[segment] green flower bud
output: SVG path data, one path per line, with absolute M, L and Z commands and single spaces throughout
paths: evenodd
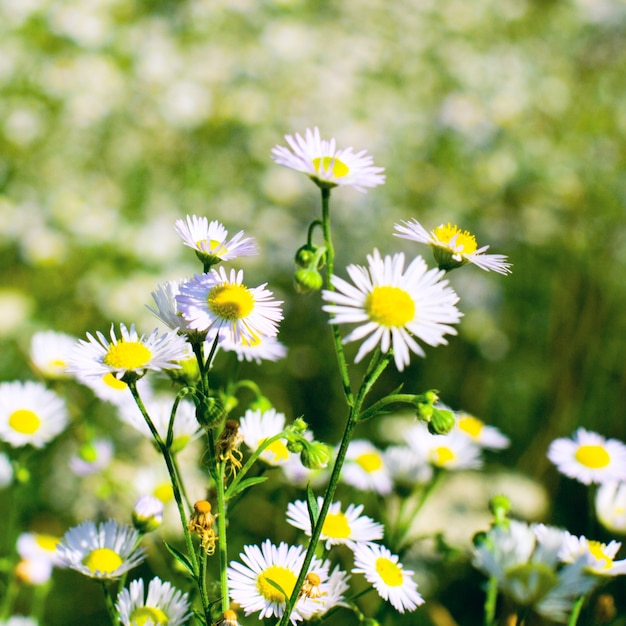
M 428 429 L 431 434 L 437 434 L 441 435 L 448 434 L 454 426 L 456 422 L 454 414 L 450 411 L 436 408 L 432 406 L 433 410 L 430 422 L 428 424 Z
M 207 397 L 202 399 L 198 406 L 196 408 L 196 417 L 201 426 L 206 430 L 209 430 L 215 428 L 221 424 L 227 416 L 227 413 L 224 409 L 223 403 L 217 397 Z
M 309 293 L 313 291 L 319 291 L 323 285 L 323 279 L 320 273 L 315 269 L 308 268 L 306 269 L 302 268 L 297 270 L 294 275 L 295 286 L 297 291 L 302 294 Z
M 320 442 L 309 442 L 307 441 L 300 454 L 300 459 L 304 467 L 313 470 L 317 470 L 326 468 L 331 457 L 331 449 L 327 445 Z
M 298 267 L 303 268 L 308 268 L 312 264 L 315 259 L 317 255 L 317 248 L 309 244 L 305 244 L 296 251 L 295 258 L 295 263 Z
M 507 515 L 510 510 L 510 501 L 505 495 L 496 495 L 491 499 L 489 504 L 490 510 L 494 516 L 494 525 L 508 525 Z
M 460 260 L 453 258 L 454 253 L 450 249 L 443 247 L 436 247 L 433 248 L 433 255 L 440 269 L 448 271 L 458 268 L 466 264 L 468 262 L 463 258 Z

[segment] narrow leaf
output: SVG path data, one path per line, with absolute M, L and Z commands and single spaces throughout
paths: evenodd
M 306 492 L 307 500 L 307 507 L 312 529 L 314 528 L 318 518 L 319 512 L 316 498 L 314 493 L 309 484 L 307 484 Z
M 165 546 L 172 556 L 195 578 L 196 575 L 193 567 L 187 556 L 182 553 L 178 550 L 164 541 Z
M 240 493 L 252 485 L 261 483 L 267 480 L 267 476 L 258 476 L 254 477 L 248 478 L 238 483 L 232 491 L 228 488 L 225 494 L 226 499 L 229 499 Z

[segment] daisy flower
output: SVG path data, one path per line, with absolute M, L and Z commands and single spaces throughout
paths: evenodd
M 186 246 L 191 247 L 205 263 L 212 265 L 221 261 L 230 260 L 238 257 L 255 255 L 259 252 L 253 238 L 243 236 L 245 232 L 241 231 L 227 241 L 228 232 L 222 224 L 217 221 L 208 222 L 208 218 L 187 215 L 186 220 L 177 219 L 174 227 Z
M 507 256 L 499 254 L 485 254 L 489 246 L 478 248 L 475 236 L 467 231 L 463 231 L 456 226 L 449 223 L 440 225 L 432 231 L 428 232 L 416 219 L 395 225 L 396 232 L 395 236 L 430 245 L 433 250 L 434 256 L 441 269 L 450 270 L 461 266 L 469 262 L 486 271 L 493 271 L 505 275 L 511 272 L 511 264 L 506 261 Z
M 354 154 L 352 147 L 337 150 L 334 138 L 329 141 L 321 139 L 319 130 L 316 126 L 313 131 L 307 128 L 304 139 L 299 133 L 294 136 L 288 135 L 284 136 L 290 148 L 276 145 L 272 150 L 272 157 L 276 163 L 306 174 L 321 188 L 332 188 L 338 186 L 350 186 L 361 192 L 366 192 L 366 187 L 374 187 L 385 183 L 384 168 L 374 166 L 372 156 L 366 156 L 366 149 Z
M 417 591 L 417 584 L 412 580 L 413 571 L 405 570 L 397 555 L 392 554 L 385 546 L 371 544 L 357 544 L 354 550 L 354 560 L 355 566 L 351 572 L 363 574 L 368 582 L 372 584 L 380 596 L 391 604 L 398 612 L 413 611 L 425 601 Z
M 457 429 L 466 435 L 480 447 L 495 450 L 507 448 L 510 444 L 509 438 L 504 435 L 495 427 L 486 425 L 483 421 L 470 414 L 463 412 L 456 412 L 457 419 L 456 424 Z
M 254 452 L 267 439 L 282 432 L 285 428 L 285 415 L 272 409 L 265 411 L 248 409 L 240 421 L 239 432 L 243 436 L 245 444 Z M 281 465 L 287 462 L 291 456 L 284 439 L 278 439 L 265 448 L 259 457 L 271 465 Z
M 606 439 L 602 436 L 594 432 L 578 428 L 571 439 L 565 438 L 556 439 L 550 444 L 547 455 L 549 460 L 556 466 L 559 472 L 584 484 L 609 482 L 613 481 L 626 480 L 626 446 L 621 441 L 614 439 Z
M 246 287 L 243 283 L 243 272 L 232 270 L 229 275 L 221 266 L 218 271 L 214 269 L 209 273 L 198 275 L 180 286 L 180 293 L 176 298 L 179 308 L 189 327 L 198 331 L 209 332 L 209 336 L 214 338 L 216 334 L 224 331 L 234 343 L 254 342 L 258 336 L 276 336 L 278 322 L 283 318 L 280 306 L 283 302 L 273 300 L 273 293 L 265 288 L 266 284 L 253 288 Z
M 425 485 L 431 481 L 433 477 L 433 467 L 428 463 L 426 458 L 418 457 L 409 446 L 395 445 L 385 449 L 384 453 L 384 460 L 391 476 L 396 485 L 412 487 L 417 484 Z
M 55 393 L 39 383 L 30 381 L 22 382 L 21 381 L 0 383 L 0 439 L 6 442 L 13 447 L 21 447 L 29 444 L 37 448 L 42 448 L 64 430 L 68 422 L 68 414 L 64 401 Z
M 42 558 L 22 558 L 17 564 L 15 568 L 15 574 L 18 580 L 26 584 L 35 586 L 46 584 L 51 578 L 53 566 L 49 560 Z
M 140 579 L 131 581 L 128 589 L 124 588 L 119 594 L 116 604 L 121 623 L 125 626 L 134 626 L 140 624 L 149 624 L 173 626 L 181 626 L 186 623 L 191 615 L 189 602 L 187 593 L 183 593 L 175 588 L 168 582 L 164 582 L 156 576 L 149 583 L 146 597 L 144 593 L 144 581 Z
M 181 316 L 176 298 L 180 292 L 180 286 L 186 281 L 183 279 L 166 282 L 157 286 L 157 289 L 151 294 L 157 308 L 149 306 L 146 307 L 170 329 L 178 331 L 185 334 L 194 333 L 192 329 L 188 327 L 186 320 Z
M 599 576 L 613 576 L 626 574 L 626 559 L 618 561 L 614 560 L 621 546 L 620 542 L 615 541 L 605 544 L 598 541 L 590 540 L 583 536 L 578 537 L 566 532 L 564 540 L 559 553 L 559 558 L 566 563 L 572 563 L 580 559 L 584 562 L 587 571 Z
M 359 361 L 377 346 L 385 353 L 393 349 L 396 366 L 400 372 L 409 364 L 410 351 L 424 357 L 424 352 L 416 338 L 432 346 L 446 344 L 445 333 L 456 334 L 456 330 L 449 324 L 458 323 L 462 314 L 457 309 L 458 296 L 445 280 L 440 280 L 445 272 L 434 269 L 429 271 L 422 257 L 416 257 L 404 271 L 405 258 L 402 253 L 382 258 L 376 248 L 372 255 L 368 255 L 369 268 L 349 264 L 347 271 L 354 285 L 334 275 L 330 279 L 337 291 L 323 290 L 322 297 L 328 304 L 322 308 L 332 315 L 330 322 L 335 324 L 352 323 L 361 324 L 343 339 L 344 343 L 367 338 L 360 347 L 354 362 Z
M 274 617 L 279 618 L 283 615 L 286 603 L 285 596 L 290 597 L 293 592 L 305 555 L 302 546 L 290 546 L 282 541 L 277 547 L 267 539 L 260 547 L 253 545 L 244 546 L 244 552 L 239 554 L 242 563 L 231 561 L 228 571 L 230 595 L 233 601 L 241 606 L 246 615 L 260 611 L 259 619 Z M 308 573 L 318 584 L 315 598 L 303 594 L 298 600 L 290 617 L 291 623 L 310 618 L 324 609 L 326 596 L 330 590 L 328 580 L 329 563 L 314 557 Z M 282 592 L 269 582 L 270 580 L 281 588 Z
M 149 337 L 139 336 L 133 323 L 130 330 L 122 323 L 120 327 L 120 339 L 116 337 L 113 324 L 110 331 L 110 341 L 99 331 L 93 336 L 87 332 L 88 341 L 80 340 L 71 356 L 68 371 L 98 378 L 110 374 L 120 380 L 127 374 L 132 373 L 137 377 L 143 376 L 148 370 L 159 371 L 166 369 L 176 369 L 180 367 L 176 362 L 187 357 L 187 342 L 174 331 L 168 332 L 159 336 L 156 328 Z
M 601 524 L 607 529 L 617 533 L 626 534 L 626 482 L 611 482 L 600 485 L 596 493 L 595 500 L 595 505 L 596 515 Z
M 242 341 L 241 343 L 233 342 L 229 336 L 225 336 L 220 342 L 219 346 L 221 350 L 235 352 L 239 361 L 255 362 L 260 365 L 263 360 L 273 361 L 277 361 L 285 357 L 287 353 L 287 349 L 279 340 L 274 337 L 268 337 L 259 335 L 247 341 Z
M 34 334 L 31 340 L 30 349 L 30 359 L 36 371 L 44 377 L 51 380 L 62 379 L 68 377 L 68 373 L 66 372 L 68 355 L 74 347 L 76 342 L 75 338 L 69 335 L 53 331 L 43 331 Z
M 382 452 L 367 440 L 352 440 L 349 445 L 341 475 L 343 482 L 364 491 L 373 491 L 383 495 L 392 492 L 392 481 Z
M 97 525 L 91 520 L 69 529 L 65 534 L 58 546 L 59 558 L 63 564 L 91 578 L 104 579 L 115 579 L 136 566 L 143 561 L 145 557 L 143 548 L 137 547 L 140 536 L 137 530 L 128 525 L 118 524 L 112 519 Z
M 353 548 L 356 543 L 377 541 L 383 537 L 384 527 L 367 516 L 362 516 L 363 505 L 349 504 L 345 512 L 341 510 L 341 502 L 335 502 L 330 507 L 322 528 L 320 539 L 326 542 L 326 550 L 330 549 L 334 545 L 343 544 Z M 297 500 L 287 506 L 287 522 L 305 532 L 307 536 L 311 536 L 311 522 L 306 501 Z M 322 507 L 324 498 L 318 497 L 318 508 Z
M 57 546 L 61 538 L 55 536 L 43 533 L 26 532 L 20 534 L 17 540 L 16 546 L 18 554 L 24 559 L 44 559 L 56 566 L 62 566 Z

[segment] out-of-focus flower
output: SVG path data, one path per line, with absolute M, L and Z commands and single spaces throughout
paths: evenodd
M 130 526 L 116 523 L 113 519 L 96 525 L 93 521 L 87 521 L 77 526 L 71 528 L 66 532 L 58 546 L 59 557 L 63 564 L 91 578 L 104 579 L 114 579 L 118 578 L 142 562 L 145 557 L 143 549 L 137 546 L 139 535 L 138 531 Z
M 111 403 L 119 407 L 129 403 L 135 403 L 128 386 L 124 381 L 120 380 L 112 373 L 108 372 L 100 376 L 94 376 L 89 373 L 77 370 L 74 374 L 77 381 L 81 384 L 91 389 L 94 394 L 100 399 Z M 142 378 L 136 381 L 136 384 L 139 395 L 144 399 L 151 391 L 151 386 L 148 378 Z
M 180 312 L 187 321 L 189 327 L 199 331 L 207 332 L 209 337 L 214 338 L 216 334 L 223 333 L 229 336 L 235 343 L 254 342 L 258 336 L 274 336 L 278 333 L 277 324 L 282 318 L 281 306 L 282 302 L 274 300 L 272 292 L 266 289 L 264 284 L 255 288 L 248 288 L 243 283 L 243 272 L 232 270 L 229 275 L 221 266 L 218 270 L 213 269 L 210 273 L 198 275 L 180 286 L 180 293 L 176 297 Z
M 15 568 L 15 575 L 23 583 L 35 586 L 45 584 L 50 580 L 52 573 L 53 565 L 50 560 L 43 558 L 22 558 L 17 564 Z
M 154 531 L 162 524 L 164 511 L 164 503 L 155 496 L 149 495 L 143 495 L 138 499 L 133 508 L 132 514 L 133 526 L 141 533 L 145 533 Z
M 75 338 L 69 335 L 63 333 L 52 331 L 44 331 L 35 333 L 31 339 L 30 350 L 30 358 L 33 365 L 37 372 L 42 376 L 50 380 L 67 378 L 69 375 L 66 370 L 68 356 L 75 346 L 76 342 Z
M 43 559 L 47 560 L 52 564 L 59 567 L 63 565 L 60 559 L 57 547 L 60 540 L 60 537 L 42 533 L 26 532 L 19 535 L 16 545 L 17 551 L 20 556 L 25 559 Z
M 0 621 L 0 626 L 38 626 L 38 622 L 35 618 L 24 616 L 10 616 L 7 621 Z
M 99 330 L 95 337 L 87 332 L 88 342 L 81 339 L 70 357 L 68 371 L 73 372 L 80 372 L 88 376 L 101 377 L 109 373 L 120 379 L 129 373 L 141 378 L 148 370 L 157 371 L 180 368 L 176 362 L 187 357 L 187 342 L 174 331 L 159 335 L 157 328 L 147 337 L 143 335 L 139 336 L 133 324 L 129 330 L 124 324 L 120 324 L 120 339 L 116 337 L 113 325 L 110 332 L 111 342 Z
M 626 534 L 626 482 L 616 482 L 607 483 L 601 484 L 596 492 L 595 503 L 596 516 L 603 526 L 609 530 L 617 533 Z
M 191 615 L 188 595 L 175 588 L 168 582 L 156 577 L 148 583 L 147 597 L 144 591 L 144 581 L 140 579 L 131 581 L 128 589 L 124 588 L 119 594 L 116 604 L 122 624 L 126 626 L 135 626 L 139 624 L 148 624 L 174 626 L 181 626 L 186 623 Z
M 239 361 L 255 362 L 260 365 L 263 360 L 277 361 L 285 357 L 287 353 L 287 349 L 276 337 L 257 336 L 248 341 L 235 342 L 227 335 L 219 344 L 220 349 L 227 351 L 231 351 L 236 353 Z
M 626 574 L 626 560 L 615 561 L 614 559 L 621 546 L 620 542 L 615 541 L 605 544 L 594 540 L 590 540 L 583 536 L 577 537 L 566 531 L 562 545 L 559 551 L 559 559 L 566 563 L 572 563 L 582 559 L 587 570 L 598 576 L 613 576 Z
M 470 437 L 472 441 L 482 448 L 493 449 L 497 450 L 507 448 L 510 444 L 509 438 L 502 434 L 497 428 L 487 425 L 481 420 L 470 414 L 461 411 L 456 413 L 457 420 L 456 425 L 458 430 Z
M 323 525 L 320 537 L 321 541 L 326 541 L 326 549 L 330 549 L 334 545 L 344 544 L 352 547 L 358 543 L 375 541 L 382 538 L 384 529 L 382 525 L 376 522 L 367 516 L 361 515 L 363 505 L 349 504 L 345 511 L 342 511 L 341 502 L 336 502 L 331 505 Z M 303 530 L 309 537 L 311 533 L 311 520 L 306 502 L 298 500 L 289 504 L 287 508 L 287 522 L 294 526 Z M 323 505 L 323 498 L 318 498 L 318 509 Z
M 106 468 L 112 459 L 114 454 L 114 449 L 113 444 L 110 439 L 104 439 L 100 438 L 86 443 L 81 446 L 77 452 L 70 457 L 69 462 L 70 469 L 77 475 L 84 476 L 98 472 Z
M 0 451 L 0 490 L 12 484 L 14 475 L 13 467 L 11 462 L 8 456 Z
M 207 217 L 187 216 L 186 220 L 178 219 L 175 224 L 175 229 L 182 239 L 185 245 L 194 249 L 201 260 L 207 265 L 212 265 L 221 261 L 230 260 L 242 256 L 249 256 L 257 254 L 258 250 L 254 239 L 250 237 L 244 237 L 244 232 L 240 231 L 233 237 L 227 241 L 228 232 L 222 224 L 217 221 L 209 222 Z
M 409 364 L 410 351 L 424 357 L 424 352 L 416 338 L 432 346 L 447 344 L 444 334 L 457 334 L 452 324 L 458 323 L 462 315 L 455 306 L 459 298 L 446 280 L 442 280 L 443 270 L 428 269 L 423 259 L 417 256 L 404 271 L 405 258 L 402 253 L 384 257 L 375 249 L 372 255 L 368 255 L 368 268 L 349 264 L 347 271 L 354 285 L 334 275 L 330 279 L 337 291 L 323 290 L 322 295 L 327 304 L 322 308 L 333 316 L 330 321 L 336 324 L 352 323 L 360 325 L 343 339 L 344 343 L 367 338 L 361 345 L 354 362 L 359 361 L 378 345 L 384 354 L 393 348 L 395 364 L 400 372 Z
M 396 231 L 395 235 L 399 237 L 430 245 L 433 250 L 434 256 L 440 268 L 447 271 L 461 266 L 469 262 L 486 271 L 493 271 L 505 275 L 511 272 L 510 263 L 506 262 L 506 256 L 499 254 L 486 254 L 489 246 L 478 248 L 475 236 L 467 231 L 463 231 L 456 226 L 442 224 L 429 233 L 417 220 L 410 220 L 395 225 Z
M 240 420 L 239 429 L 240 434 L 243 435 L 245 444 L 254 452 L 265 440 L 278 434 L 285 429 L 285 415 L 270 409 L 266 411 L 256 410 L 248 410 Z M 284 439 L 278 439 L 265 448 L 259 457 L 270 465 L 283 465 L 291 456 Z
M 276 163 L 306 174 L 321 188 L 331 188 L 337 186 L 350 186 L 364 193 L 367 187 L 374 187 L 385 183 L 384 168 L 374 166 L 372 156 L 366 156 L 366 149 L 354 154 L 352 147 L 336 150 L 336 142 L 334 138 L 329 141 L 321 139 L 319 130 L 316 126 L 313 130 L 307 129 L 304 138 L 298 134 L 294 136 L 286 135 L 285 138 L 290 147 L 276 146 L 272 149 L 272 157 Z
M 15 447 L 21 447 L 29 444 L 37 448 L 42 448 L 64 430 L 68 421 L 67 409 L 63 400 L 55 393 L 39 383 L 30 381 L 22 381 L 0 383 L 0 439 Z
M 584 484 L 609 482 L 626 480 L 626 445 L 617 439 L 607 439 L 597 433 L 578 428 L 571 439 L 565 438 L 556 439 L 550 444 L 547 455 L 549 460 L 556 465 L 559 472 Z
M 413 571 L 404 569 L 397 555 L 392 554 L 390 550 L 383 546 L 371 543 L 365 544 L 360 543 L 354 549 L 354 564 L 353 573 L 360 573 L 364 575 L 367 581 L 371 583 L 382 598 L 390 603 L 398 612 L 412 611 L 425 602 L 417 590 L 417 584 L 412 580 Z
M 343 467 L 341 477 L 344 482 L 361 490 L 372 491 L 381 494 L 389 494 L 392 489 L 392 481 L 382 452 L 368 440 L 352 440 L 349 445 L 346 455 L 345 463 Z

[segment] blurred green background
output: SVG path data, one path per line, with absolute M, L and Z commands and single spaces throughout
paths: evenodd
M 509 435 L 514 443 L 497 461 L 543 482 L 551 500 L 550 520 L 582 533 L 586 496 L 581 486 L 560 478 L 544 457 L 549 442 L 582 426 L 625 441 L 626 331 L 625 135 L 626 131 L 626 4 L 621 0 L 345 0 L 62 0 L 0 0 L 0 381 L 32 377 L 26 358 L 30 338 L 36 330 L 53 329 L 80 336 L 122 321 L 149 333 L 157 322 L 145 307 L 156 284 L 198 272 L 200 267 L 172 230 L 175 219 L 194 213 L 222 221 L 232 234 L 241 229 L 258 239 L 262 255 L 241 261 L 250 285 L 266 282 L 286 304 L 280 339 L 290 348 L 287 360 L 262 368 L 252 365 L 242 368 L 288 416 L 304 415 L 320 438 L 335 443 L 344 411 L 319 296 L 296 296 L 292 286 L 293 254 L 319 210 L 318 190 L 304 176 L 273 164 L 268 154 L 284 135 L 318 125 L 323 136 L 368 152 L 386 169 L 387 183 L 364 196 L 350 189 L 334 190 L 332 205 L 340 275 L 348 262 L 362 263 L 373 248 L 429 256 L 428 250 L 392 236 L 394 222 L 415 217 L 429 229 L 449 221 L 476 234 L 479 243 L 508 256 L 514 271 L 508 278 L 467 267 L 451 274 L 465 316 L 451 344 L 415 361 L 402 377 L 390 372 L 381 386 L 389 391 L 402 381 L 414 392 L 436 387 L 447 405 L 472 412 Z

